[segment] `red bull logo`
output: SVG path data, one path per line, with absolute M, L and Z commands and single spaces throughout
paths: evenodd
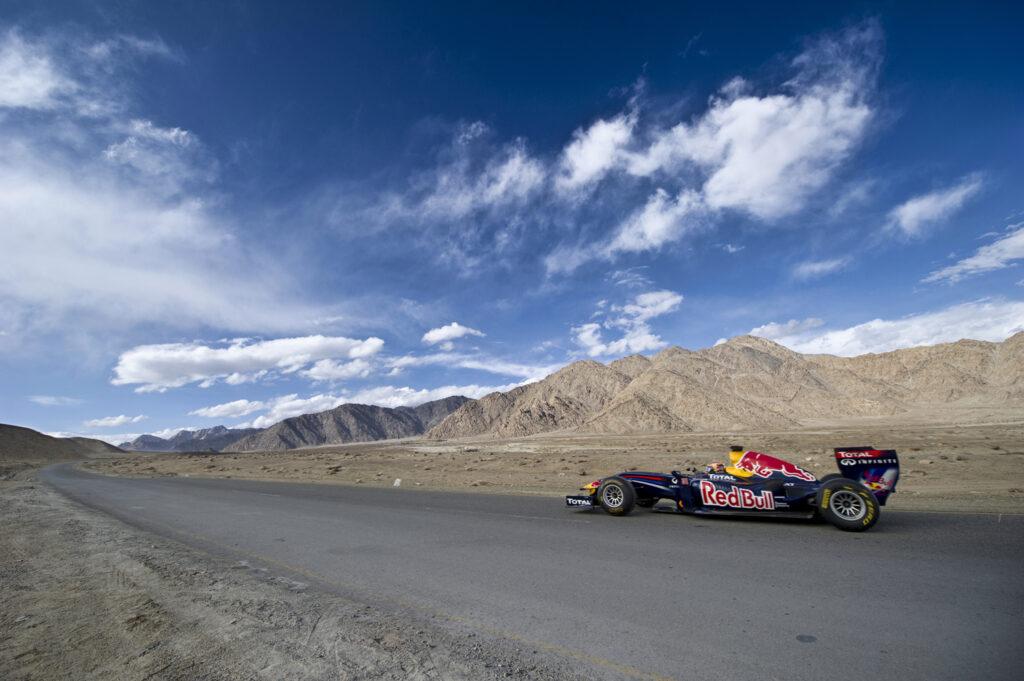
M 701 480 L 700 489 L 703 506 L 717 506 L 744 509 L 775 510 L 774 496 L 768 490 L 757 494 L 746 488 L 731 487 L 729 491 L 717 488 L 713 483 Z
M 774 474 L 779 473 L 786 477 L 799 479 L 810 482 L 816 480 L 815 476 L 807 471 L 791 463 L 758 452 L 748 451 L 733 465 L 737 468 L 748 471 L 761 477 L 768 478 Z
M 888 492 L 892 490 L 895 484 L 897 471 L 894 467 L 886 469 L 874 469 L 863 472 L 860 482 L 873 491 L 883 491 Z

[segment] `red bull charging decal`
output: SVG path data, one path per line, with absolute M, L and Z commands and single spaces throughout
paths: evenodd
M 770 491 L 762 491 L 759 495 L 746 488 L 731 487 L 729 491 L 717 488 L 715 484 L 708 481 L 701 481 L 700 489 L 703 506 L 718 506 L 742 509 L 775 510 L 774 497 Z
M 815 476 L 809 472 L 793 464 L 771 456 L 752 451 L 748 451 L 733 465 L 739 469 L 745 470 L 765 478 L 771 477 L 774 473 L 779 473 L 786 477 L 795 478 L 811 482 L 816 480 Z

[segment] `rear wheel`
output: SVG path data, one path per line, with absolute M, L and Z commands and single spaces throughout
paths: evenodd
M 866 487 L 850 479 L 840 478 L 826 481 L 819 490 L 816 503 L 819 514 L 826 520 L 842 530 L 851 531 L 862 531 L 868 529 L 876 523 L 880 514 L 880 507 L 875 497 Z
M 626 515 L 632 510 L 636 502 L 636 492 L 630 483 L 622 478 L 614 476 L 603 480 L 597 491 L 598 502 L 607 513 L 614 515 Z

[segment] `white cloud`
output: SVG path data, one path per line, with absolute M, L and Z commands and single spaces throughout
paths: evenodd
M 645 205 L 634 209 L 607 239 L 571 245 L 562 244 L 544 260 L 549 274 L 570 272 L 594 258 L 613 259 L 620 254 L 658 249 L 722 218 L 722 211 L 742 211 L 761 223 L 771 223 L 802 210 L 811 196 L 831 180 L 837 168 L 852 155 L 864 138 L 875 112 L 872 106 L 882 35 L 877 22 L 867 21 L 836 36 L 820 39 L 792 61 L 793 77 L 772 93 L 754 94 L 755 86 L 737 77 L 723 86 L 702 115 L 664 130 L 646 126 L 632 113 L 598 123 L 585 133 L 578 132 L 563 157 L 562 185 L 575 189 L 616 172 L 655 183 L 654 193 L 648 192 Z
M 85 421 L 83 425 L 90 428 L 99 427 L 116 427 L 131 423 L 136 423 L 147 418 L 144 414 L 132 417 L 124 415 L 107 417 Z
M 194 415 L 206 418 L 237 418 L 267 408 L 266 403 L 259 401 L 252 401 L 243 399 L 199 409 L 189 412 L 189 415 Z
M 575 334 L 574 340 L 583 350 L 586 355 L 591 357 L 612 356 L 618 357 L 648 351 L 659 350 L 667 344 L 658 336 L 654 334 L 644 325 L 624 330 L 622 336 L 616 340 L 608 343 L 604 342 L 600 324 L 588 323 L 572 329 Z
M 483 386 L 474 384 L 466 385 L 449 385 L 431 389 L 422 389 L 418 390 L 407 387 L 384 386 L 372 388 L 358 392 L 351 396 L 350 402 L 371 404 L 384 407 L 393 408 L 404 406 L 416 406 L 428 402 L 459 395 L 475 399 L 494 392 L 505 392 L 525 384 L 525 382 L 519 382 L 502 385 L 492 386 Z
M 932 312 L 913 315 L 893 320 L 876 319 L 844 329 L 825 331 L 817 331 L 822 325 L 818 319 L 809 319 L 802 322 L 791 321 L 786 324 L 768 324 L 751 330 L 751 334 L 771 339 L 793 350 L 803 353 L 854 356 L 869 353 L 880 353 L 903 348 L 951 342 L 966 338 L 994 342 L 999 342 L 1024 329 L 1024 302 L 998 299 L 982 299 Z
M 219 211 L 219 194 L 203 184 L 215 176 L 215 166 L 194 134 L 180 128 L 159 126 L 132 113 L 131 78 L 125 76 L 133 56 L 162 54 L 161 43 L 121 36 L 102 48 L 71 36 L 32 38 L 10 31 L 0 36 L 0 213 L 3 217 L 4 246 L 0 251 L 0 324 L 13 342 L 44 333 L 102 336 L 152 322 L 183 329 L 203 324 L 244 331 L 281 332 L 307 326 L 307 320 L 323 317 L 325 311 L 296 299 L 291 287 L 294 279 L 276 255 L 260 254 Z
M 584 186 L 598 181 L 615 166 L 622 163 L 626 147 L 630 141 L 637 122 L 636 114 L 623 113 L 610 120 L 599 120 L 586 130 L 579 129 L 574 133 L 572 142 L 566 147 L 562 155 L 558 174 L 555 181 L 557 189 L 563 193 L 573 192 Z
M 372 367 L 370 363 L 363 359 L 357 359 L 346 362 L 338 362 L 332 359 L 324 359 L 316 362 L 311 368 L 300 373 L 316 382 L 346 380 L 361 377 L 365 378 L 370 374 Z
M 195 382 L 209 385 L 214 381 L 234 376 L 234 382 L 240 382 L 238 375 L 247 375 L 262 371 L 275 370 L 284 373 L 295 373 L 310 363 L 325 359 L 345 358 L 356 360 L 374 356 L 383 346 L 383 340 L 372 337 L 364 340 L 317 335 L 253 342 L 243 339 L 233 341 L 225 347 L 215 347 L 198 343 L 176 343 L 138 346 L 121 354 L 114 370 L 115 376 L 111 383 L 115 385 L 138 384 L 137 392 L 161 391 Z
M 809 318 L 804 320 L 790 320 L 785 323 L 771 323 L 752 329 L 748 334 L 771 339 L 775 339 L 792 337 L 810 330 L 824 326 L 825 321 L 819 318 Z
M 394 375 L 409 367 L 435 365 L 484 371 L 498 375 L 519 377 L 528 382 L 537 381 L 559 369 L 562 365 L 543 365 L 521 364 L 499 359 L 483 354 L 472 355 L 445 352 L 419 356 L 404 356 L 387 361 L 384 365 L 394 369 Z
M 633 325 L 639 322 L 645 322 L 655 317 L 664 315 L 676 310 L 683 299 L 683 295 L 667 290 L 661 290 L 638 295 L 632 303 L 619 307 L 613 306 L 613 310 L 622 312 L 624 316 L 616 323 L 620 325 Z
M 974 275 L 1006 268 L 1015 265 L 1015 261 L 1024 259 L 1024 222 L 1011 226 L 1012 231 L 992 243 L 982 247 L 973 255 L 945 268 L 933 272 L 921 281 L 928 283 L 945 281 L 951 284 Z
M 648 322 L 655 317 L 662 316 L 675 311 L 684 298 L 681 294 L 666 290 L 661 290 L 638 295 L 632 303 L 622 306 L 611 306 L 603 323 L 586 323 L 572 329 L 574 342 L 590 357 L 619 356 L 662 349 L 666 344 L 660 337 L 652 332 Z M 605 342 L 602 330 L 617 330 L 622 336 L 612 342 Z
M 653 281 L 639 271 L 647 268 L 645 266 L 615 271 L 608 276 L 616 286 L 626 286 L 631 288 L 652 286 Z
M 446 220 L 463 218 L 475 212 L 521 204 L 544 184 L 547 171 L 544 164 L 530 156 L 523 140 L 516 140 L 497 149 L 487 149 L 488 155 L 481 163 L 476 157 L 482 154 L 474 145 L 474 141 L 487 135 L 487 127 L 478 122 L 457 133 L 454 144 L 437 166 L 413 178 L 409 192 L 403 195 L 390 195 L 372 210 L 375 216 L 385 222 L 399 218 L 410 219 L 418 222 L 425 219 Z M 467 136 L 467 131 L 476 130 L 474 134 Z
M 431 329 L 422 336 L 422 342 L 432 345 L 441 344 L 442 349 L 448 351 L 453 348 L 451 341 L 469 335 L 480 337 L 485 337 L 484 333 L 475 329 L 461 325 L 455 321 L 449 324 L 438 328 Z
M 29 400 L 34 403 L 44 406 L 76 406 L 84 403 L 83 399 L 59 396 L 30 396 Z
M 381 386 L 370 388 L 351 394 L 319 394 L 306 398 L 301 398 L 296 394 L 285 395 L 263 402 L 251 402 L 239 405 L 239 411 L 260 405 L 250 411 L 266 410 L 266 413 L 249 422 L 234 427 L 241 428 L 247 427 L 264 428 L 290 417 L 327 411 L 343 404 L 366 404 L 390 408 L 405 406 L 417 406 L 423 403 L 457 395 L 475 398 L 497 391 L 508 391 L 523 384 L 513 383 L 499 386 L 461 385 L 450 385 L 429 389 L 415 389 L 408 387 Z M 226 416 L 232 409 L 231 405 L 235 402 L 208 408 L 212 411 L 223 411 Z
M 306 398 L 299 398 L 297 394 L 290 394 L 267 401 L 262 408 L 268 412 L 248 423 L 236 425 L 235 428 L 265 428 L 287 418 L 326 411 L 348 402 L 343 396 L 339 396 L 327 394 L 319 394 Z
M 890 229 L 899 229 L 905 236 L 912 237 L 922 236 L 928 224 L 945 220 L 961 208 L 966 201 L 979 192 L 983 184 L 981 174 L 975 173 L 964 178 L 957 184 L 948 188 L 931 192 L 911 199 L 890 211 L 888 225 Z
M 57 107 L 64 96 L 74 93 L 77 89 L 76 84 L 62 73 L 43 45 L 26 42 L 16 30 L 10 29 L 0 36 L 0 108 L 51 109 Z
M 821 261 L 811 261 L 802 263 L 795 268 L 793 272 L 793 278 L 800 280 L 807 280 L 817 278 L 845 268 L 849 263 L 849 258 L 838 258 Z
M 620 252 L 637 252 L 656 249 L 667 243 L 676 241 L 685 233 L 693 231 L 701 225 L 701 218 L 706 212 L 702 196 L 695 191 L 685 190 L 672 200 L 664 189 L 659 189 L 648 200 L 645 206 L 637 211 L 620 226 L 616 234 L 603 249 L 603 254 L 609 258 Z

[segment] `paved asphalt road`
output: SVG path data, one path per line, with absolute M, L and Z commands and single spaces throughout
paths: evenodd
M 901 679 L 1021 679 L 1024 665 L 1024 517 L 884 512 L 872 531 L 846 534 L 826 524 L 756 519 L 705 518 L 639 511 L 625 518 L 565 508 L 559 499 L 189 478 L 133 479 L 97 477 L 59 464 L 40 477 L 81 502 L 101 508 L 143 528 L 192 544 L 204 550 L 257 562 L 287 577 L 345 593 L 377 600 L 384 607 L 442 613 L 453 623 L 575 657 L 599 679 Z

